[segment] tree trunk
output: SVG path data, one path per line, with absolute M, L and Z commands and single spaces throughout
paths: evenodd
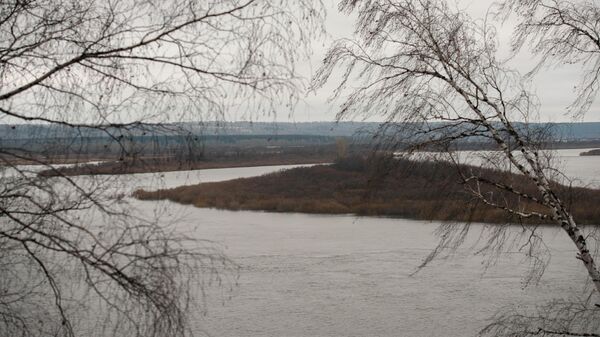
M 579 251 L 577 258 L 581 260 L 587 270 L 598 293 L 600 293 L 600 273 L 594 260 L 590 253 L 584 236 L 580 229 L 575 222 L 569 213 L 568 218 L 560 217 L 559 224 L 568 235 Z M 559 210 L 555 208 L 555 212 L 559 213 Z

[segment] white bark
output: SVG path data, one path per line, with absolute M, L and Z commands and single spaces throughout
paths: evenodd
M 509 69 L 505 69 L 495 56 L 497 47 L 494 27 L 483 26 L 463 13 L 453 12 L 445 1 L 438 0 L 358 1 L 343 0 L 340 5 L 343 10 L 359 12 L 356 30 L 361 42 L 338 41 L 327 54 L 324 64 L 313 81 L 315 87 L 323 86 L 338 64 L 345 64 L 347 68 L 334 97 L 340 97 L 342 91 L 349 90 L 345 83 L 356 80 L 350 77 L 355 73 L 364 83 L 353 83 L 354 88 L 342 104 L 339 118 L 356 114 L 384 115 L 390 123 L 404 123 L 409 129 L 406 133 L 412 132 L 411 125 L 424 125 L 412 135 L 401 135 L 416 148 L 431 144 L 447 145 L 459 139 L 473 136 L 490 138 L 498 145 L 508 161 L 535 185 L 540 194 L 527 199 L 545 207 L 547 214 L 498 207 L 517 215 L 536 216 L 543 220 L 550 218 L 563 229 L 573 242 L 596 288 L 600 293 L 600 274 L 592 256 L 584 235 L 566 206 L 556 194 L 545 172 L 546 167 L 529 135 L 513 125 L 513 120 L 529 121 L 537 106 L 523 84 L 522 77 Z M 500 190 L 522 197 L 515 188 L 491 184 Z M 516 146 L 523 156 L 518 158 L 512 152 Z M 440 127 L 429 124 L 441 122 L 446 123 Z M 479 195 L 473 194 L 486 202 L 485 196 Z

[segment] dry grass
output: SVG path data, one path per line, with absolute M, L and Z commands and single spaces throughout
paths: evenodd
M 433 220 L 493 222 L 519 222 L 518 218 L 510 218 L 504 211 L 479 203 L 466 191 L 456 168 L 447 163 L 429 162 L 417 162 L 404 160 L 351 158 L 340 161 L 333 165 L 297 168 L 256 177 L 202 184 L 152 192 L 138 191 L 134 194 L 138 199 L 149 200 L 166 199 L 183 204 L 233 210 L 256 210 L 278 212 L 293 212 L 339 214 L 350 213 L 361 215 L 379 215 Z M 600 224 L 600 190 L 581 188 L 569 188 L 557 185 L 557 189 L 564 200 L 568 201 L 575 216 L 580 223 Z M 462 166 L 460 170 L 475 170 L 480 176 L 517 186 L 520 190 L 536 195 L 536 189 L 522 176 L 486 169 Z M 512 195 L 500 193 L 488 187 L 484 192 L 494 192 L 495 199 L 513 207 L 520 202 Z M 520 203 L 525 209 L 544 211 L 539 205 Z
M 109 175 L 160 172 L 222 168 L 279 165 L 311 164 L 332 162 L 335 157 L 331 154 L 319 154 L 299 156 L 291 154 L 285 154 L 281 155 L 269 155 L 257 156 L 254 158 L 232 159 L 216 159 L 200 161 L 185 161 L 172 158 L 142 158 L 134 161 L 130 160 L 114 161 L 70 167 L 60 168 L 56 170 L 46 170 L 39 173 L 43 176 L 53 176 L 62 175 L 67 176 L 90 175 Z
M 583 152 L 580 153 L 580 156 L 600 156 L 600 149 L 594 149 L 589 151 Z

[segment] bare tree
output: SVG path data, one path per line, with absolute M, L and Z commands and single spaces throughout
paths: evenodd
M 333 45 L 313 81 L 314 88 L 322 86 L 331 78 L 339 79 L 339 85 L 332 99 L 343 97 L 338 119 L 351 118 L 361 114 L 383 116 L 387 122 L 381 135 L 392 135 L 391 139 L 409 153 L 425 147 L 447 150 L 448 159 L 457 162 L 462 158 L 450 149 L 458 141 L 487 140 L 496 145 L 498 151 L 493 153 L 494 158 L 480 158 L 484 162 L 518 173 L 525 183 L 514 180 L 495 180 L 483 176 L 476 167 L 459 166 L 462 182 L 475 201 L 497 208 L 512 216 L 512 222 L 521 222 L 525 239 L 522 249 L 534 259 L 531 277 L 535 281 L 543 272 L 545 261 L 539 259 L 536 250 L 542 247 L 537 227 L 538 223 L 555 223 L 571 240 L 578 259 L 582 262 L 596 291 L 600 291 L 600 274 L 590 246 L 594 242 L 574 219 L 558 185 L 552 178 L 556 176 L 552 162 L 542 150 L 544 132 L 529 125 L 536 117 L 538 104 L 523 83 L 521 76 L 496 59 L 496 37 L 494 27 L 474 21 L 464 13 L 452 10 L 444 0 L 370 0 L 358 1 L 344 0 L 338 5 L 342 11 L 357 12 L 356 41 L 342 39 Z M 425 263 L 444 248 L 460 246 L 469 231 L 469 224 L 446 224 L 440 227 L 441 240 L 438 248 Z M 486 248 L 497 251 L 512 240 L 507 238 L 507 226 L 489 226 Z
M 589 0 L 509 0 L 498 3 L 497 12 L 501 19 L 505 20 L 512 16 L 516 16 L 519 21 L 514 34 L 512 46 L 513 52 L 517 53 L 525 47 L 529 47 L 534 54 L 540 57 L 538 65 L 532 70 L 531 74 L 537 73 L 547 65 L 579 64 L 583 67 L 581 80 L 575 91 L 577 95 L 576 99 L 569 108 L 570 112 L 579 116 L 589 110 L 594 101 L 600 87 L 600 27 L 598 20 L 600 13 L 600 6 L 597 1 Z
M 590 310 L 590 306 L 589 299 L 579 300 L 580 301 L 564 300 L 556 300 L 546 304 L 541 305 L 526 312 L 516 312 L 512 311 L 505 313 L 500 313 L 494 318 L 493 323 L 485 327 L 481 332 L 482 335 L 497 336 L 565 336 L 595 337 L 600 336 L 598 332 L 600 329 L 596 310 Z
M 13 126 L 8 130 L 14 138 L 34 138 L 40 135 L 24 135 L 24 125 L 37 123 L 40 129 L 50 126 L 69 142 L 75 137 L 103 134 L 125 150 L 124 142 L 128 133 L 141 132 L 171 122 L 197 121 L 207 117 L 222 118 L 235 109 L 250 114 L 269 113 L 294 104 L 303 85 L 295 70 L 296 59 L 306 56 L 311 38 L 320 32 L 324 13 L 320 3 L 315 1 L 225 0 L 182 0 L 166 1 L 136 0 L 77 0 L 69 1 L 33 0 L 9 0 L 0 3 L 0 120 Z M 0 145 L 0 336 L 60 336 L 89 335 L 165 336 L 186 335 L 189 331 L 188 311 L 193 309 L 194 297 L 204 281 L 223 281 L 222 272 L 235 267 L 219 250 L 206 243 L 188 238 L 171 225 L 154 222 L 131 213 L 111 178 L 84 177 L 73 179 L 59 174 L 52 178 L 37 175 L 33 169 L 18 164 L 37 164 L 51 170 L 53 158 L 40 148 Z

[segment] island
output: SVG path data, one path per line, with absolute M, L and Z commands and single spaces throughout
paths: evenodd
M 593 150 L 582 152 L 581 151 L 580 156 L 600 156 L 600 149 L 593 149 Z
M 209 183 L 152 191 L 136 190 L 133 197 L 144 200 L 166 200 L 201 207 L 235 210 L 332 214 L 349 214 L 375 216 L 387 216 L 418 219 L 450 221 L 465 221 L 499 223 L 536 222 L 532 219 L 507 218 L 507 213 L 500 209 L 486 205 L 475 198 L 466 189 L 459 172 L 472 172 L 476 170 L 478 175 L 487 179 L 511 184 L 526 194 L 536 195 L 535 187 L 525 177 L 512 173 L 464 165 L 458 166 L 445 162 L 419 161 L 389 158 L 354 157 L 335 160 L 334 164 L 294 168 L 256 177 Z M 567 187 L 556 184 L 556 190 L 566 200 L 570 200 L 571 210 L 580 223 L 600 224 L 600 190 L 584 188 Z M 490 186 L 482 186 L 482 194 L 495 193 L 494 198 L 513 206 L 519 203 L 530 210 L 545 212 L 544 208 L 536 204 L 523 202 L 510 193 L 502 193 Z

